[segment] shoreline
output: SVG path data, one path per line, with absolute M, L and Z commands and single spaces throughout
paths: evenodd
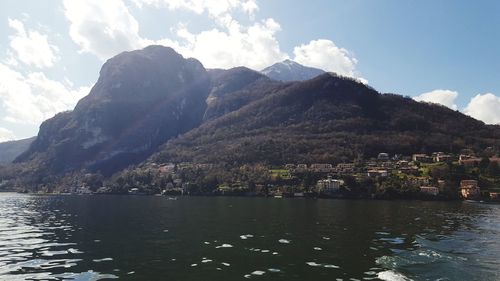
M 390 201 L 414 201 L 437 202 L 462 202 L 471 203 L 494 204 L 500 204 L 500 201 L 497 201 L 485 199 L 473 200 L 438 198 L 389 198 L 387 197 L 381 198 L 366 196 L 303 196 L 299 197 L 289 196 L 272 196 L 250 195 L 243 195 L 233 194 L 229 195 L 213 194 L 200 194 L 178 195 L 144 194 L 109 193 L 91 193 L 87 194 L 59 193 L 36 193 L 12 191 L 0 191 L 0 193 L 8 193 L 41 196 L 122 196 L 145 197 L 162 197 L 168 200 L 176 200 L 183 197 L 226 197 L 249 198 L 256 198 L 298 200 L 316 200 L 321 199 L 330 200 L 334 199 L 341 200 L 357 200 Z

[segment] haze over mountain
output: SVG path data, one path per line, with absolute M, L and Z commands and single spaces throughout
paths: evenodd
M 67 173 L 82 172 L 100 173 L 109 176 L 128 166 L 141 163 L 150 157 L 148 161 L 164 163 L 168 162 L 223 163 L 234 165 L 249 163 L 283 164 L 289 162 L 318 163 L 351 161 L 358 157 L 368 157 L 380 152 L 411 154 L 415 152 L 456 151 L 465 148 L 482 148 L 499 145 L 500 127 L 487 125 L 463 114 L 438 105 L 418 102 L 403 96 L 379 93 L 370 87 L 352 79 L 326 73 L 312 79 L 300 82 L 279 82 L 247 68 L 239 67 L 227 70 L 216 69 L 207 71 L 196 59 L 185 59 L 169 47 L 151 46 L 144 49 L 120 54 L 107 61 L 101 69 L 99 79 L 87 96 L 81 99 L 73 111 L 61 113 L 43 123 L 37 137 L 28 150 L 17 158 L 10 176 L 23 179 L 26 186 L 50 182 Z
M 33 137 L 31 138 L 24 139 L 13 141 L 9 141 L 0 143 L 0 164 L 6 164 L 10 163 L 17 157 L 28 149 L 30 145 L 35 139 L 37 137 Z
M 262 70 L 260 72 L 274 80 L 281 81 L 302 81 L 310 79 L 322 74 L 326 71 L 316 68 L 304 66 L 298 63 L 288 59 L 281 62 L 276 63 Z

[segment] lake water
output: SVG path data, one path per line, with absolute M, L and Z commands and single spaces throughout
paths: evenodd
M 357 280 L 500 280 L 500 206 L 458 202 L 383 201 L 242 198 L 218 197 L 186 197 L 170 200 L 164 197 L 130 196 L 36 196 L 0 193 L 0 280 L 95 280 L 117 278 L 127 280 Z

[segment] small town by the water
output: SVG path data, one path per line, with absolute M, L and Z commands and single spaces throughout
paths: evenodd
M 255 165 L 246 165 L 226 171 L 234 181 L 219 180 L 221 172 L 225 168 L 216 164 L 182 163 L 170 163 L 162 164 L 150 163 L 124 172 L 110 181 L 103 181 L 102 176 L 88 173 L 74 178 L 77 182 L 62 186 L 39 185 L 36 194 L 113 194 L 183 196 L 190 195 L 243 196 L 257 196 L 279 198 L 360 198 L 393 199 L 450 200 L 470 200 L 490 202 L 500 202 L 500 156 L 491 154 L 487 148 L 481 157 L 472 152 L 461 154 L 437 152 L 431 154 L 393 155 L 383 152 L 371 159 L 336 164 L 324 163 L 290 163 L 279 166 Z M 2 186 L 12 186 L 11 182 L 3 181 Z M 16 187 L 23 192 L 28 192 Z

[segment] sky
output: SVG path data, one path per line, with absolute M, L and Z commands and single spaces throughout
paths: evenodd
M 320 0 L 306 1 L 282 0 L 1 0 L 0 8 L 0 142 L 35 136 L 42 122 L 59 112 L 73 109 L 78 100 L 87 94 L 98 78 L 100 68 L 105 61 L 118 53 L 156 44 L 172 47 L 184 56 L 197 58 L 208 68 L 229 68 L 244 65 L 258 71 L 283 59 L 291 59 L 308 66 L 317 67 L 355 78 L 370 85 L 382 93 L 395 93 L 411 97 L 419 101 L 438 103 L 471 116 L 488 124 L 500 124 L 500 1 L 492 0 L 463 1 L 449 0 Z

